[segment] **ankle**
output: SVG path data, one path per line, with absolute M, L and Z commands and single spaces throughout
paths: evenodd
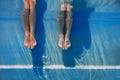
M 30 36 L 34 36 L 34 33 L 30 33 Z
M 29 31 L 28 33 L 27 31 L 25 34 L 26 37 L 30 35 Z
M 59 34 L 59 38 L 64 38 L 64 35 L 63 34 Z
M 69 35 L 66 34 L 65 36 L 65 40 L 69 39 Z

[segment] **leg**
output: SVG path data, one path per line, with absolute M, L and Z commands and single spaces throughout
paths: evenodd
M 30 13 L 29 17 L 30 27 L 30 33 L 33 34 L 34 34 L 35 24 L 36 20 L 36 16 L 35 9 L 36 0 L 30 0 Z
M 66 27 L 65 42 L 65 49 L 67 50 L 71 45 L 69 38 L 72 24 L 72 15 L 71 8 L 72 8 L 70 4 L 67 4 L 67 8 L 66 19 L 66 25 L 65 23 Z
M 22 19 L 24 27 L 25 35 L 24 46 L 28 48 L 30 48 L 29 39 L 29 0 L 23 0 L 24 4 L 24 8 L 22 16 Z
M 30 42 L 31 48 L 34 48 L 36 45 L 37 44 L 34 36 L 34 31 L 35 27 L 36 17 L 35 8 L 36 0 L 30 0 L 30 13 L 29 17 L 30 27 Z
M 65 19 L 64 21 L 65 13 L 65 5 L 63 4 L 61 4 L 61 8 L 59 13 L 58 16 L 58 21 L 59 33 L 59 39 L 58 46 L 63 49 L 64 49 L 64 45 L 63 47 L 64 41 L 64 32 L 63 31 L 64 27 L 64 23 Z

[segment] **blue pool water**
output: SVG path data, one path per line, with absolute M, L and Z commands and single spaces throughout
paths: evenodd
M 67 51 L 63 51 L 57 46 L 58 40 L 58 26 L 56 20 L 59 9 L 60 1 L 58 0 L 37 0 L 36 9 L 37 18 L 36 23 L 35 35 L 37 42 L 37 46 L 33 49 L 32 50 L 28 49 L 23 46 L 24 36 L 23 23 L 22 25 L 21 16 L 23 7 L 23 3 L 22 0 L 1 0 L 0 2 L 0 80 L 56 80 L 120 80 L 120 72 L 119 74 L 120 69 L 90 69 L 76 68 L 76 66 L 119 66 L 120 64 L 119 58 L 120 54 L 120 30 L 119 32 L 120 26 L 120 1 L 118 0 L 74 0 L 72 4 L 73 4 L 73 21 L 71 33 L 70 38 L 72 45 Z M 33 65 L 33 68 L 28 69 L 24 68 L 21 69 L 17 68 L 18 69 L 14 68 L 9 69 L 2 67 L 3 65 L 7 66 L 24 65 Z M 53 66 L 60 67 L 58 68 L 59 69 L 50 67 L 51 68 L 43 68 L 46 66 Z M 61 67 L 59 66 L 64 66 L 64 68 L 60 68 Z

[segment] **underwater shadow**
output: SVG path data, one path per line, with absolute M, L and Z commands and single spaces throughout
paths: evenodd
M 43 76 L 43 74 L 42 70 L 43 64 L 42 57 L 45 51 L 44 44 L 45 46 L 45 33 L 43 20 L 43 16 L 45 11 L 47 7 L 47 5 L 45 1 L 46 0 L 37 0 L 36 3 L 36 22 L 35 37 L 37 42 L 37 46 L 33 49 L 32 50 L 32 54 L 33 68 L 34 72 L 38 75 L 38 74 L 42 76 Z
M 67 51 L 63 51 L 62 59 L 63 59 L 64 66 L 69 67 L 75 67 L 76 64 L 75 59 L 76 58 L 80 58 L 81 54 L 83 53 L 83 49 L 89 49 L 89 48 L 91 44 L 91 37 L 89 25 L 89 17 L 92 11 L 93 13 L 94 9 L 93 8 L 89 8 L 85 7 L 87 6 L 87 2 L 86 4 L 85 0 L 74 0 L 73 5 L 73 11 L 72 9 L 73 13 L 73 20 L 71 32 L 70 36 L 71 46 Z

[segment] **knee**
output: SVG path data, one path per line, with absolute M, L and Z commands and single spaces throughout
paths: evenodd
M 66 5 L 65 4 L 61 4 L 60 9 L 60 11 L 66 11 Z
M 25 16 L 29 16 L 30 12 L 30 10 L 29 9 L 24 9 L 23 12 L 23 14 L 21 15 Z
M 73 15 L 72 11 L 67 11 L 66 16 L 67 14 L 66 19 L 72 19 L 72 15 Z
M 67 4 L 67 11 L 70 12 L 71 11 L 73 7 L 69 4 Z

